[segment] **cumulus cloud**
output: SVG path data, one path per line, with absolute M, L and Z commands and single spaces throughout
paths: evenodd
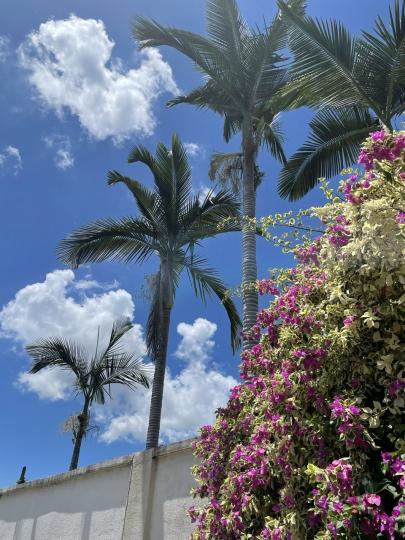
M 17 292 L 15 296 L 0 312 L 0 331 L 2 337 L 12 339 L 22 347 L 40 338 L 51 336 L 62 336 L 81 342 L 91 355 L 94 351 L 98 330 L 100 327 L 100 336 L 106 340 L 113 321 L 120 317 L 133 318 L 135 308 L 131 295 L 122 289 L 76 298 L 74 291 L 80 280 L 76 280 L 74 273 L 70 270 L 57 270 L 47 274 L 44 281 L 28 285 Z M 19 377 L 19 384 L 24 389 L 35 392 L 42 398 L 55 400 L 68 398 L 71 379 L 60 369 L 33 375 L 21 373 Z M 141 324 L 136 324 L 126 337 L 125 347 L 141 357 L 146 351 Z
M 0 170 L 3 174 L 7 174 L 11 173 L 16 176 L 22 168 L 22 159 L 21 154 L 19 149 L 13 146 L 9 145 L 4 148 L 0 154 Z
M 9 39 L 5 36 L 4 35 L 0 35 L 0 64 L 6 62 L 7 59 L 10 54 L 10 43 Z
M 62 135 L 54 134 L 44 138 L 45 143 L 47 147 L 55 151 L 54 160 L 55 166 L 62 170 L 65 170 L 74 166 L 74 157 L 72 153 L 71 144 L 71 140 L 67 137 Z
M 50 20 L 41 24 L 38 30 L 30 33 L 19 49 L 20 64 L 29 71 L 29 79 L 44 104 L 60 115 L 67 109 L 78 118 L 81 124 L 94 139 L 102 140 L 111 137 L 118 142 L 132 135 L 148 136 L 154 132 L 156 121 L 153 106 L 157 98 L 164 92 L 179 93 L 170 66 L 162 58 L 158 50 L 149 48 L 139 54 L 139 66 L 135 69 L 124 70 L 119 59 L 112 59 L 112 51 L 115 44 L 108 36 L 103 21 L 92 19 L 83 19 L 72 14 L 67 20 Z
M 181 339 L 174 355 L 186 362 L 186 366 L 177 375 L 173 375 L 169 369 L 166 373 L 161 424 L 161 442 L 170 442 L 194 436 L 200 426 L 212 422 L 217 408 L 225 404 L 229 391 L 238 382 L 233 378 L 211 368 L 209 363 L 215 343 L 212 339 L 218 327 L 207 319 L 197 318 L 193 324 L 181 323 L 176 327 Z M 121 439 L 130 441 L 145 439 L 149 409 L 150 391 L 143 390 L 133 393 L 119 389 L 118 394 L 108 407 L 99 412 L 99 420 L 106 423 L 107 427 L 101 437 L 106 443 Z
M 100 284 L 89 275 L 82 280 L 76 278 L 72 270 L 56 270 L 47 274 L 44 281 L 28 285 L 17 292 L 15 296 L 0 312 L 0 337 L 11 339 L 20 347 L 45 336 L 60 335 L 81 342 L 91 354 L 94 350 L 98 327 L 101 336 L 105 335 L 114 320 L 121 316 L 134 317 L 134 305 L 131 295 L 123 289 L 105 291 L 105 284 Z M 161 426 L 161 441 L 169 442 L 194 436 L 200 426 L 213 421 L 215 410 L 225 403 L 230 390 L 237 382 L 233 377 L 220 372 L 210 364 L 215 345 L 214 336 L 218 325 L 203 318 L 198 318 L 191 324 L 182 322 L 176 327 L 180 338 L 173 356 L 181 361 L 180 370 L 176 372 L 169 368 L 166 373 Z M 112 389 L 113 398 L 103 406 L 95 406 L 95 418 L 102 429 L 100 439 L 109 444 L 117 440 L 140 441 L 145 440 L 149 413 L 150 391 L 139 387 L 135 392 L 119 385 Z M 34 376 L 22 371 L 19 375 L 17 385 L 22 391 L 34 392 L 42 399 L 54 401 L 70 399 L 73 379 L 69 373 L 61 370 L 45 370 Z M 123 346 L 141 357 L 147 355 L 142 326 L 136 323 Z M 90 296 L 92 290 L 99 291 Z

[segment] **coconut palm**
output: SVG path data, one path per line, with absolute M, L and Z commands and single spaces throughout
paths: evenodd
M 142 363 L 141 359 L 135 358 L 133 354 L 124 351 L 121 346 L 122 338 L 133 326 L 128 319 L 120 319 L 114 323 L 107 346 L 99 350 L 98 337 L 94 355 L 90 357 L 88 353 L 82 345 L 62 337 L 49 337 L 38 341 L 26 347 L 26 350 L 31 357 L 33 361 L 30 373 L 35 374 L 44 369 L 63 369 L 71 372 L 75 376 L 74 386 L 75 392 L 83 397 L 83 407 L 81 413 L 77 415 L 76 426 L 73 439 L 74 447 L 69 470 L 77 469 L 82 441 L 89 427 L 90 411 L 91 406 L 95 403 L 103 405 L 107 398 L 111 398 L 111 385 L 118 384 L 134 389 L 140 385 L 149 388 L 148 368 Z
M 289 44 L 294 56 L 292 68 L 292 80 L 284 90 L 284 96 L 292 99 L 290 105 L 307 105 L 320 109 L 310 124 L 311 132 L 307 141 L 292 157 L 281 173 L 279 184 L 279 194 L 292 200 L 300 198 L 316 185 L 321 177 L 331 177 L 339 173 L 343 167 L 355 162 L 361 144 L 370 131 L 381 129 L 392 130 L 394 119 L 403 113 L 405 108 L 405 2 L 396 0 L 393 8 L 389 9 L 387 24 L 380 16 L 376 19 L 373 33 L 363 31 L 361 38 L 353 38 L 342 24 L 333 20 L 328 22 L 300 16 L 284 2 L 280 0 L 279 5 L 290 34 Z
M 271 98 L 286 82 L 287 72 L 284 62 L 285 58 L 278 52 L 286 46 L 286 32 L 281 18 L 277 16 L 272 23 L 261 31 L 250 29 L 240 14 L 235 0 L 207 0 L 207 37 L 176 28 L 164 27 L 156 22 L 139 17 L 134 23 L 134 36 L 140 43 L 141 48 L 163 46 L 172 47 L 189 58 L 204 77 L 204 83 L 185 96 L 180 96 L 168 102 L 169 106 L 184 103 L 211 110 L 221 115 L 224 120 L 223 134 L 227 142 L 236 133 L 241 133 L 242 175 L 242 200 L 244 220 L 242 249 L 243 313 L 243 330 L 248 331 L 255 322 L 258 306 L 258 293 L 251 285 L 256 283 L 257 277 L 256 246 L 255 229 L 251 225 L 252 218 L 256 218 L 255 177 L 257 156 L 260 146 L 265 145 L 273 156 L 281 162 L 285 161 L 277 111 L 272 105 Z M 299 0 L 293 0 L 294 7 L 304 4 Z
M 181 273 L 184 269 L 189 275 L 195 294 L 205 300 L 208 295 L 215 295 L 222 302 L 231 324 L 231 342 L 233 349 L 238 345 L 240 330 L 240 320 L 235 306 L 227 294 L 226 288 L 214 270 L 207 265 L 207 261 L 195 253 L 195 248 L 203 240 L 237 228 L 234 224 L 218 228 L 226 217 L 238 217 L 239 205 L 230 192 L 221 191 L 215 194 L 211 189 L 202 202 L 198 195 L 192 196 L 191 174 L 186 152 L 178 137 L 173 135 L 171 150 L 160 142 L 154 157 L 143 145 L 132 148 L 128 159 L 130 163 L 141 162 L 149 168 L 154 177 L 154 190 L 149 190 L 136 180 L 123 176 L 116 171 L 110 171 L 108 178 L 109 185 L 124 183 L 133 194 L 141 217 L 101 220 L 80 228 L 63 241 L 60 246 L 59 255 L 62 260 L 74 267 L 83 263 L 110 260 L 141 263 L 155 255 L 159 258 L 159 269 L 152 282 L 152 297 L 146 336 L 148 351 L 155 364 L 147 442 L 147 448 L 157 447 L 158 443 L 171 313 Z

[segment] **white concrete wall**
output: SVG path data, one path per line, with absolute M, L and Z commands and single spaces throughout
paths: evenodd
M 189 468 L 195 463 L 189 440 L 152 451 L 143 452 L 64 474 L 6 489 L 0 491 L 0 540 L 188 540 L 191 530 L 191 525 L 185 511 L 193 503 L 189 493 L 194 484 Z

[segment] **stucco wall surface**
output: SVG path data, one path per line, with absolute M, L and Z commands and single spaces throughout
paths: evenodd
M 0 493 L 0 540 L 86 540 L 90 539 L 121 540 L 127 499 L 132 460 L 116 460 L 85 469 L 80 469 L 75 472 L 29 483 Z
M 185 510 L 193 503 L 189 493 L 194 483 L 189 469 L 195 463 L 189 440 L 153 450 L 146 451 L 53 477 L 27 483 L 0 491 L 0 540 L 187 540 L 192 529 Z

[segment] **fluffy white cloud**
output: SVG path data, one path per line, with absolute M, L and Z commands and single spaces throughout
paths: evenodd
M 9 145 L 4 148 L 0 154 L 0 167 L 4 173 L 11 173 L 15 175 L 22 169 L 22 158 L 19 149 L 13 146 Z
M 209 360 L 215 344 L 213 339 L 217 326 L 206 319 L 198 318 L 192 324 L 180 323 L 176 329 L 182 338 L 177 348 L 175 355 L 187 363 L 186 367 L 177 375 L 172 375 L 169 369 L 166 373 L 161 424 L 161 441 L 168 442 L 183 439 L 195 435 L 199 427 L 213 421 L 215 410 L 226 402 L 229 391 L 237 382 L 233 377 L 225 375 L 209 367 Z M 107 427 L 101 437 L 105 442 L 112 442 L 119 439 L 128 440 L 144 440 L 146 433 L 149 409 L 150 392 L 143 390 L 133 393 L 119 389 L 111 404 L 99 411 L 99 420 L 106 423 Z
M 190 142 L 188 143 L 184 143 L 184 146 L 186 151 L 189 156 L 189 157 L 193 158 L 204 155 L 204 149 L 199 145 L 195 143 Z
M 209 358 L 216 343 L 211 339 L 214 335 L 217 329 L 217 325 L 203 318 L 197 318 L 193 324 L 188 324 L 184 322 L 178 324 L 177 329 L 178 334 L 182 337 L 182 339 L 177 348 L 175 355 L 179 358 L 185 361 L 193 360 L 199 362 L 206 362 Z
M 94 349 L 98 328 L 102 337 L 109 330 L 113 321 L 120 316 L 134 317 L 134 305 L 131 295 L 125 290 L 104 290 L 111 285 L 98 284 L 89 274 L 82 280 L 76 279 L 72 270 L 56 270 L 46 275 L 46 280 L 23 287 L 0 312 L 0 337 L 11 339 L 20 346 L 51 335 L 62 335 L 80 342 L 92 353 Z M 165 382 L 161 428 L 161 439 L 165 442 L 183 439 L 195 435 L 200 426 L 213 421 L 215 410 L 226 402 L 229 391 L 237 382 L 233 377 L 225 375 L 209 365 L 215 344 L 214 337 L 217 325 L 203 318 L 197 318 L 193 324 L 180 323 L 177 328 L 180 339 L 174 355 L 184 363 L 178 374 L 168 369 Z M 149 413 L 150 391 L 142 388 L 132 391 L 119 385 L 112 389 L 113 399 L 103 406 L 95 407 L 95 418 L 102 428 L 101 439 L 108 443 L 118 440 L 145 440 Z M 53 401 L 71 398 L 72 377 L 69 373 L 59 370 L 45 370 L 36 375 L 20 372 L 17 385 L 21 390 L 35 392 L 40 398 Z M 146 354 L 142 327 L 137 323 L 124 344 L 127 349 L 141 356 Z M 86 296 L 85 291 L 105 289 L 98 294 Z
M 10 53 L 10 44 L 9 40 L 6 36 L 0 35 L 0 63 L 4 63 L 7 59 Z
M 157 97 L 164 92 L 177 93 L 178 91 L 170 66 L 162 58 L 158 50 L 150 49 L 141 52 L 139 56 L 140 65 L 135 69 L 124 70 L 120 61 L 111 59 L 114 42 L 108 37 L 103 21 L 92 19 L 82 19 L 72 14 L 68 20 L 50 20 L 40 25 L 39 29 L 29 34 L 19 49 L 20 64 L 29 71 L 29 78 L 44 103 L 59 114 L 66 108 L 79 118 L 81 124 L 93 137 L 100 140 L 110 137 L 119 142 L 133 134 L 145 136 L 152 134 L 156 125 L 156 120 L 153 110 L 153 105 Z
M 56 270 L 46 275 L 45 281 L 29 285 L 18 291 L 14 298 L 0 311 L 0 326 L 1 336 L 12 339 L 23 346 L 40 338 L 61 335 L 84 344 L 90 355 L 94 350 L 99 327 L 101 336 L 107 338 L 113 321 L 120 317 L 134 317 L 134 304 L 131 296 L 127 291 L 120 289 L 80 298 L 76 298 L 73 293 L 77 285 L 81 285 L 81 280 L 76 280 L 72 270 Z M 19 383 L 25 389 L 36 392 L 40 397 L 54 400 L 69 398 L 70 377 L 60 369 L 33 375 L 22 373 L 19 377 Z M 141 326 L 137 324 L 126 336 L 125 346 L 139 356 L 145 355 L 146 350 Z
M 71 142 L 69 138 L 65 136 L 55 134 L 44 138 L 45 143 L 48 148 L 55 150 L 54 161 L 55 165 L 62 170 L 65 170 L 74 166 L 74 159 L 71 148 Z

